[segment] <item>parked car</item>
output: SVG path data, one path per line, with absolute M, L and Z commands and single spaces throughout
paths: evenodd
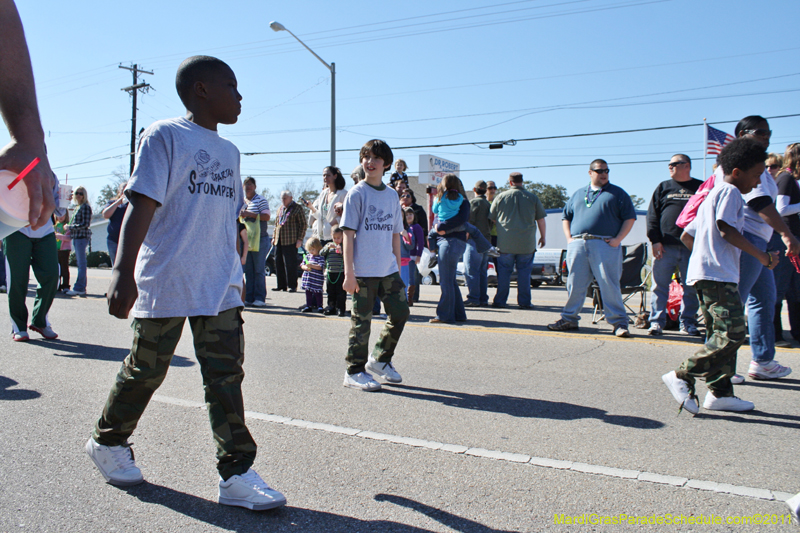
M 267 254 L 265 269 L 265 275 L 270 276 L 276 272 L 276 246 L 270 242 L 270 249 Z M 305 258 L 306 252 L 303 246 L 298 247 L 298 277 L 302 277 L 303 270 L 299 267 L 303 262 Z
M 421 284 L 426 285 L 434 285 L 439 283 L 439 279 L 438 261 L 436 255 L 431 253 L 428 249 L 424 249 L 418 268 L 421 278 Z M 497 276 L 494 264 L 490 262 L 487 267 L 488 281 L 488 285 L 492 286 L 496 286 L 497 282 Z M 465 286 L 466 282 L 464 272 L 464 266 L 463 262 L 458 262 L 456 268 L 456 282 Z
M 550 249 L 544 248 L 535 252 L 533 267 L 531 274 L 531 287 L 539 287 L 543 282 L 549 285 L 562 285 L 566 277 L 564 270 L 566 251 L 565 249 Z

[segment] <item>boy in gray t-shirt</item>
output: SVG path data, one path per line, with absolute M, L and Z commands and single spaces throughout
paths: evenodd
M 237 123 L 241 107 L 235 74 L 223 61 L 207 56 L 194 56 L 184 61 L 177 70 L 176 87 L 187 110 L 186 117 L 156 122 L 141 137 L 135 168 L 126 191 L 130 204 L 122 226 L 120 246 L 108 292 L 109 314 L 126 319 L 133 308 L 134 345 L 121 366 L 102 413 L 85 448 L 107 482 L 124 487 L 144 482 L 127 440 L 133 432 L 150 399 L 164 379 L 188 316 L 205 389 L 205 398 L 217 450 L 220 503 L 262 511 L 286 504 L 285 496 L 269 487 L 252 468 L 257 447 L 245 424 L 241 385 L 243 377 L 244 341 L 241 313 L 242 267 L 236 248 L 237 229 L 236 220 L 243 204 L 239 149 L 217 134 L 217 125 Z
M 720 153 L 719 162 L 724 172 L 724 182 L 714 189 L 701 206 L 694 221 L 695 237 L 691 238 L 688 227 L 680 239 L 692 249 L 686 283 L 695 287 L 707 329 L 705 346 L 687 359 L 677 369 L 662 376 L 662 380 L 683 409 L 697 415 L 699 411 L 695 389 L 695 378 L 704 378 L 709 390 L 703 404 L 704 409 L 724 411 L 746 411 L 754 409 L 754 403 L 734 397 L 731 379 L 735 372 L 737 352 L 745 338 L 744 308 L 738 291 L 740 250 L 755 256 L 766 268 L 773 269 L 779 260 L 776 252 L 764 253 L 741 234 L 744 223 L 744 202 L 742 197 L 756 186 L 765 167 L 766 149 L 754 139 L 742 138 L 730 142 Z
M 344 230 L 343 252 L 345 273 L 344 289 L 353 296 L 351 327 L 346 360 L 348 364 L 343 386 L 369 391 L 380 390 L 381 386 L 369 372 L 390 383 L 399 383 L 403 380 L 392 364 L 392 357 L 409 315 L 409 308 L 405 293 L 405 286 L 400 276 L 400 241 L 403 228 L 402 212 L 397 193 L 382 182 L 382 175 L 391 167 L 393 156 L 390 147 L 382 140 L 370 140 L 360 150 L 360 159 L 366 177 L 349 191 L 345 199 L 340 227 Z M 371 356 L 367 356 L 371 327 L 372 311 L 376 296 L 383 301 L 388 318 Z

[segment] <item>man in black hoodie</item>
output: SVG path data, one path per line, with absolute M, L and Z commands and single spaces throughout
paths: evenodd
M 696 319 L 699 303 L 694 288 L 685 284 L 690 252 L 680 241 L 680 236 L 683 230 L 676 225 L 676 220 L 689 199 L 697 190 L 702 182 L 691 177 L 691 159 L 685 154 L 676 154 L 671 159 L 668 166 L 671 179 L 661 182 L 654 192 L 649 207 L 647 217 L 647 235 L 652 244 L 654 258 L 652 270 L 654 287 L 651 302 L 650 335 L 661 335 L 666 324 L 668 295 L 672 276 L 677 266 L 679 270 L 684 291 L 680 317 L 681 332 L 691 335 L 699 335 Z

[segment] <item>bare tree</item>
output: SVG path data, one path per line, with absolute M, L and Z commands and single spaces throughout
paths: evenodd
M 118 189 L 120 185 L 127 182 L 129 178 L 128 169 L 127 165 L 121 165 L 112 171 L 112 178 L 102 188 L 97 198 L 95 212 L 99 212 L 107 202 L 116 197 Z

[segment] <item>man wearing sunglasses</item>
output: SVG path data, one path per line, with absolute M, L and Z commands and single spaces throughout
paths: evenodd
M 561 319 L 547 326 L 550 330 L 559 331 L 578 330 L 579 314 L 585 301 L 587 290 L 593 278 L 597 280 L 603 302 L 606 321 L 613 326 L 616 337 L 629 337 L 628 320 L 620 290 L 620 281 L 622 270 L 622 249 L 620 245 L 632 228 L 636 218 L 635 210 L 629 195 L 621 188 L 609 183 L 609 169 L 606 161 L 597 158 L 590 165 L 589 173 L 590 183 L 574 193 L 564 208 L 562 220 L 564 232 L 568 242 L 566 260 L 568 268 L 568 278 L 567 282 L 568 300 L 561 313 Z
M 680 242 L 680 236 L 683 230 L 675 224 L 677 219 L 689 199 L 697 190 L 702 182 L 691 177 L 691 160 L 687 155 L 677 154 L 671 157 L 668 167 L 671 179 L 661 182 L 653 193 L 647 215 L 647 235 L 652 244 L 653 258 L 652 274 L 654 284 L 650 318 L 649 335 L 661 335 L 666 324 L 666 311 L 671 280 L 677 266 L 684 289 L 680 317 L 680 328 L 683 333 L 694 336 L 699 335 L 697 327 L 697 313 L 699 305 L 695 289 L 685 284 L 689 259 L 691 252 Z

